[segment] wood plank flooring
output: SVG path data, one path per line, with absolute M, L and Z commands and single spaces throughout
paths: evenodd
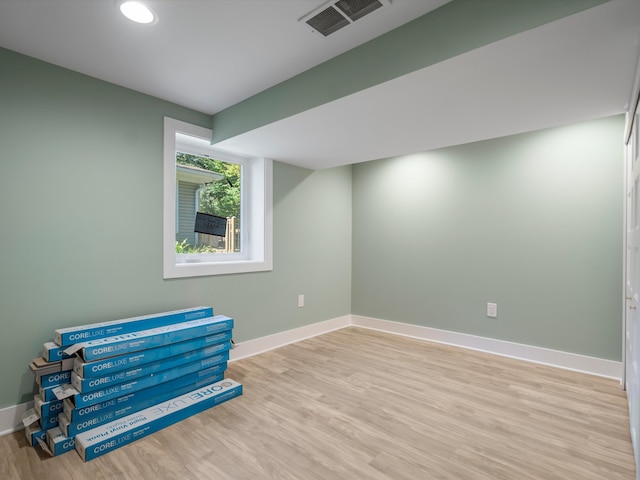
M 615 381 L 353 327 L 320 336 L 231 364 L 227 376 L 244 384 L 244 395 L 85 464 L 74 451 L 52 459 L 27 445 L 23 432 L 0 437 L 0 479 L 47 480 L 233 479 L 332 480 L 344 479 L 407 480 L 425 479 L 450 480 L 635 480 L 625 394 Z

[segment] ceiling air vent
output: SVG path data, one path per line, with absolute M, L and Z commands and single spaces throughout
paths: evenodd
M 382 7 L 390 6 L 390 0 L 334 0 L 322 6 L 303 17 L 300 21 L 305 23 L 314 31 L 326 37 L 331 34 Z

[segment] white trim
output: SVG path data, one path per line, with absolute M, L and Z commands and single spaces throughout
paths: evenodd
M 371 329 L 420 339 L 484 352 L 507 357 L 579 372 L 620 380 L 622 369 L 621 362 L 603 359 L 511 342 L 432 328 L 356 315 L 352 315 L 352 326 Z
M 627 306 L 628 270 L 627 262 L 628 248 L 628 240 L 627 236 L 629 208 L 629 166 L 630 162 L 629 153 L 629 145 L 625 144 L 623 158 L 623 177 L 624 193 L 622 201 L 623 206 L 622 247 L 623 247 L 622 268 L 622 274 L 623 287 L 621 293 L 622 329 L 622 352 L 621 373 L 620 382 L 622 389 L 626 391 L 627 366 L 627 340 L 626 340 L 628 324 L 627 323 Z
M 22 418 L 23 414 L 34 406 L 33 402 L 29 402 L 7 407 L 0 409 L 0 436 L 6 435 L 23 429 Z
M 251 340 L 236 344 L 230 353 L 230 361 L 235 361 L 262 353 L 293 343 L 297 342 L 336 330 L 350 326 L 351 322 L 351 314 L 340 317 L 289 330 Z
M 273 334 L 236 344 L 229 354 L 231 362 L 263 353 L 284 346 L 350 326 L 358 327 L 450 345 L 550 366 L 615 379 L 621 379 L 622 363 L 614 361 L 510 342 L 398 322 L 355 315 L 346 315 L 340 317 Z M 0 436 L 22 429 L 21 418 L 24 412 L 33 407 L 33 403 L 29 402 L 0 409 Z
M 210 142 L 212 134 L 211 130 L 164 116 L 163 133 L 163 279 L 268 271 L 273 270 L 272 238 L 273 234 L 272 215 L 273 191 L 273 160 L 264 158 L 252 157 L 243 157 L 211 147 Z M 176 235 L 176 199 L 177 191 L 175 155 L 179 144 L 186 146 L 181 150 L 243 165 L 242 174 L 241 253 L 201 254 L 188 254 L 189 261 L 182 263 L 182 257 L 177 257 L 175 251 Z
M 636 60 L 636 69 L 632 89 L 630 93 L 629 101 L 626 110 L 627 112 L 625 129 L 624 134 L 624 143 L 626 144 L 631 141 L 632 128 L 634 123 L 634 115 L 640 103 L 640 54 Z

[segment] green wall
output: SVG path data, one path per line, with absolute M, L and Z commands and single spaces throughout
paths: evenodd
M 211 124 L 209 116 L 14 53 L 0 48 L 0 221 L 0 320 L 4 333 L 0 338 L 0 408 L 31 400 L 34 379 L 27 367 L 56 328 L 205 304 L 236 319 L 235 339 L 240 342 L 351 313 L 433 327 L 616 360 L 621 358 L 622 226 L 622 116 L 565 127 L 356 165 L 314 172 L 276 162 L 274 166 L 274 268 L 273 272 L 166 280 L 162 280 L 162 120 L 164 115 L 205 126 Z M 498 319 L 485 317 L 485 302 L 498 303 Z M 297 309 L 297 294 L 305 294 L 306 307 Z
M 623 266 L 623 116 L 618 116 L 570 126 L 453 147 L 429 152 L 360 164 L 353 167 L 353 226 L 352 313 L 621 361 L 621 305 Z M 486 302 L 498 303 L 498 319 L 486 318 Z
M 55 328 L 108 320 L 198 305 L 208 305 L 236 320 L 235 340 L 244 341 L 350 313 L 351 225 L 351 167 L 315 172 L 275 162 L 274 169 L 274 268 L 272 272 L 187 279 L 162 280 L 162 132 L 164 115 L 208 127 L 212 117 L 5 50 L 0 48 L 0 223 L 0 322 L 4 331 L 0 338 L 0 408 L 31 400 L 34 379 L 26 365 L 39 354 L 43 343 L 51 339 Z M 306 294 L 306 307 L 297 309 L 297 294 Z M 338 236 L 329 231 L 328 225 L 340 232 Z

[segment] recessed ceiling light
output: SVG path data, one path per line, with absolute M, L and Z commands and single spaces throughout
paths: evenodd
M 157 17 L 153 11 L 143 3 L 138 1 L 126 1 L 120 4 L 120 10 L 123 15 L 134 22 L 145 24 L 149 24 L 154 23 L 157 19 Z

